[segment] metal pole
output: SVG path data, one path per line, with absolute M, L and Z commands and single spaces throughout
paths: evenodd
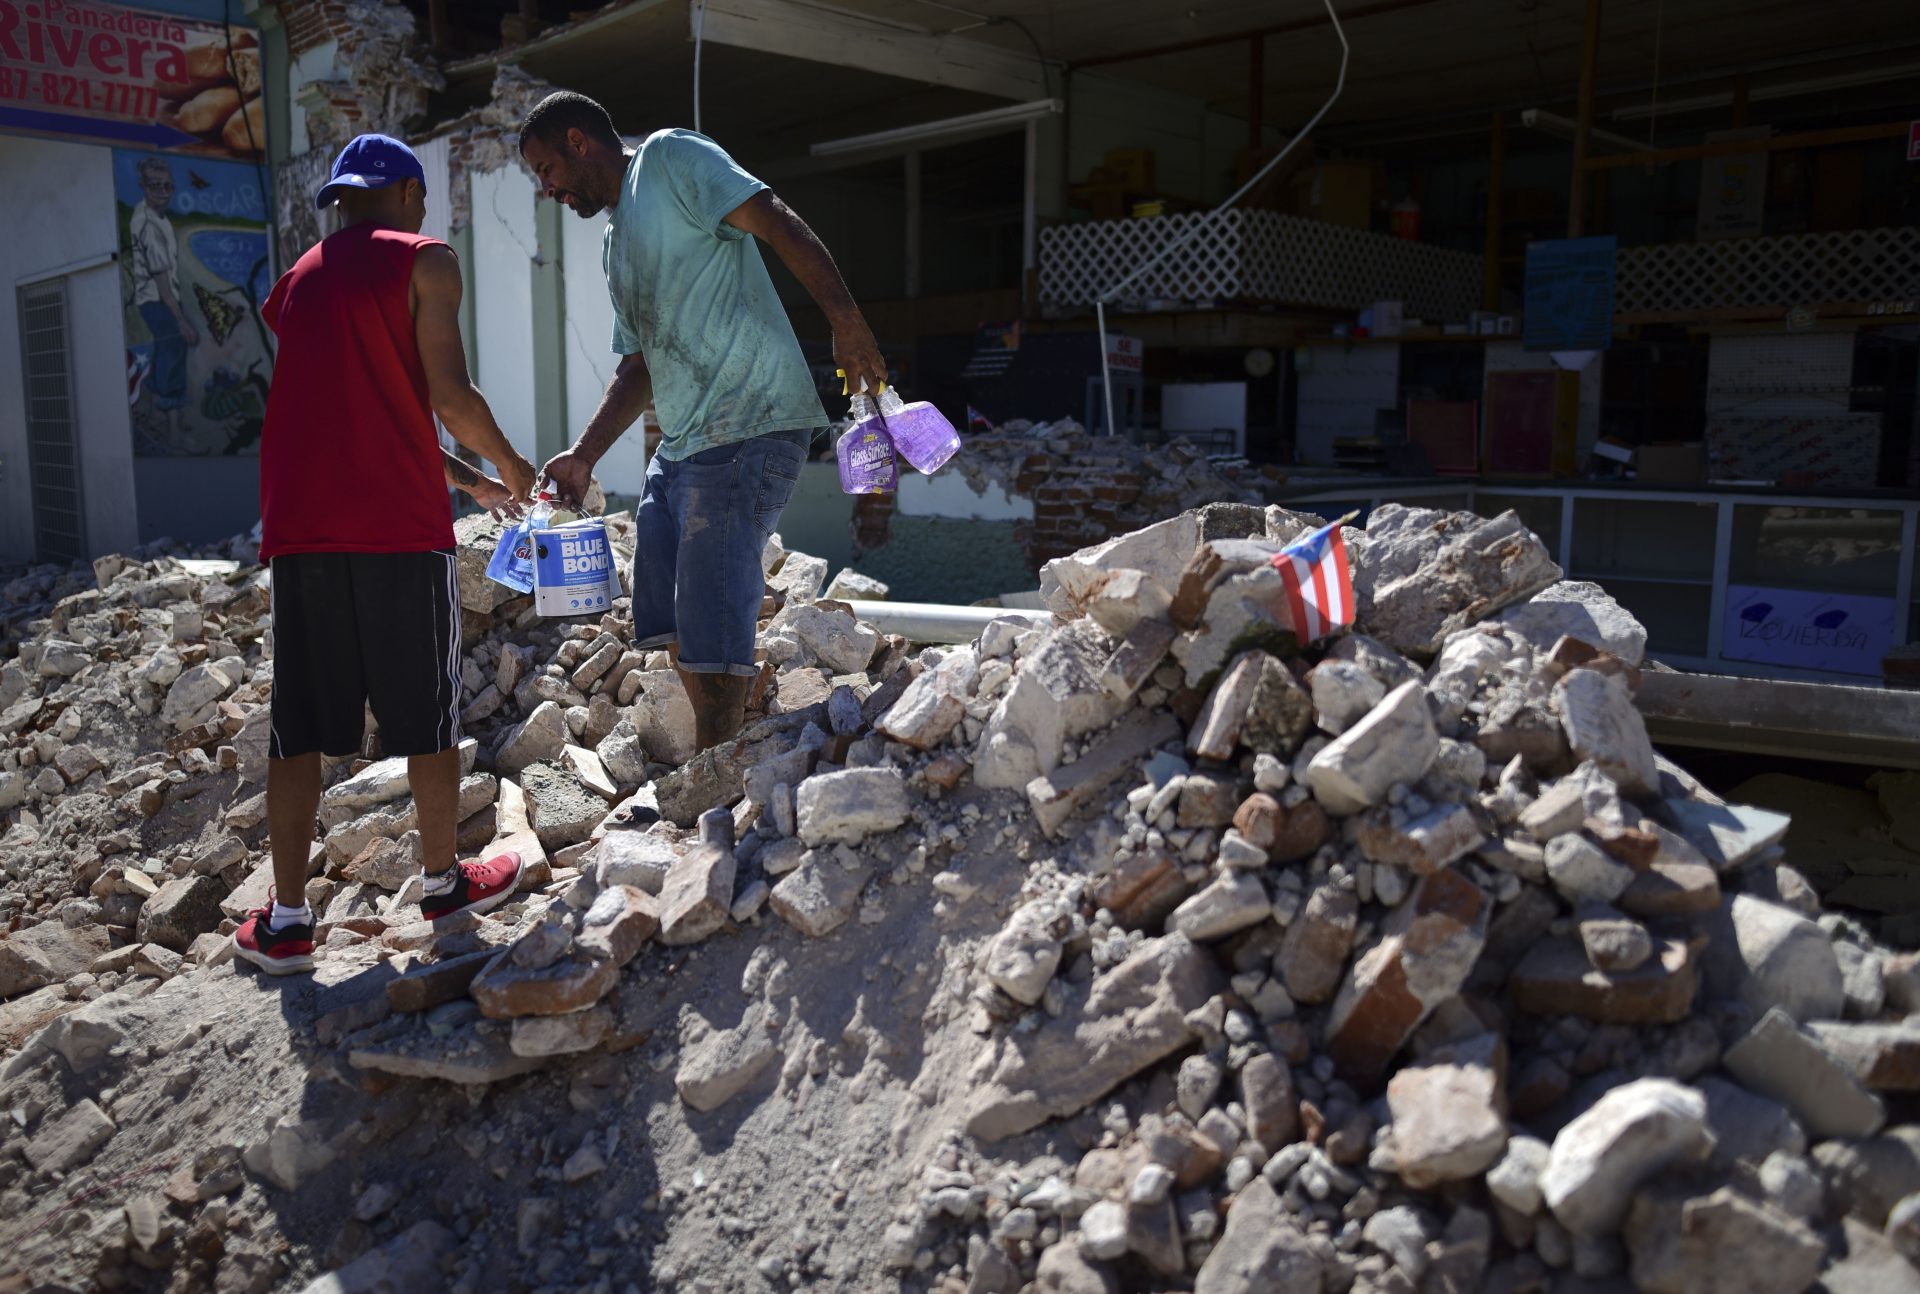
M 1249 42 L 1248 149 L 1256 153 L 1263 145 L 1264 71 L 1264 35 L 1254 35 Z
M 1030 118 L 1025 124 L 1024 137 L 1024 175 L 1022 225 L 1023 304 L 1028 309 L 1032 308 L 1031 287 L 1034 273 L 1037 266 L 1037 202 L 1038 120 Z
M 918 150 L 908 152 L 904 157 L 906 218 L 905 237 L 905 297 L 916 298 L 921 292 L 921 154 Z
M 1489 157 L 1483 275 L 1483 308 L 1489 311 L 1498 311 L 1501 303 L 1502 270 L 1501 264 L 1503 209 L 1503 175 L 1507 142 L 1505 114 L 1495 113 L 1492 118 L 1492 134 Z
M 1104 312 L 1104 300 L 1096 300 L 1097 328 L 1104 395 L 1106 434 L 1111 436 L 1116 434 L 1116 420 L 1113 405 L 1113 393 L 1108 352 L 1108 342 Z
M 858 620 L 871 624 L 883 634 L 898 634 L 915 643 L 966 643 L 974 641 L 993 620 L 1008 620 L 1026 627 L 1050 627 L 1055 619 L 1048 611 L 885 601 L 851 601 L 846 603 Z
M 1586 0 L 1585 21 L 1573 165 L 1569 204 L 1569 238 L 1583 237 L 1586 228 L 1589 181 L 1585 164 L 1589 155 L 1593 118 L 1601 19 L 1601 0 Z

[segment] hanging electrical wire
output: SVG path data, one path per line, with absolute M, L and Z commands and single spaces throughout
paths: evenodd
M 704 17 L 707 0 L 697 0 L 694 25 L 693 86 L 693 127 L 696 133 L 702 133 L 701 100 L 701 77 Z
M 1257 186 L 1302 140 L 1306 139 L 1343 93 L 1350 56 L 1350 47 L 1331 0 L 1323 0 L 1342 51 L 1336 83 L 1329 97 L 1288 143 L 1237 190 L 1190 226 L 1186 234 L 1175 240 L 1095 298 L 1107 435 L 1116 434 L 1107 333 L 1104 309 L 1106 303 L 1206 230 L 1216 217 Z
M 1664 0 L 1659 0 L 1656 9 L 1656 20 L 1654 37 L 1653 68 L 1651 92 L 1651 107 L 1649 115 L 1648 138 L 1649 147 L 1654 147 L 1659 105 L 1659 91 L 1661 71 L 1661 50 L 1664 22 Z

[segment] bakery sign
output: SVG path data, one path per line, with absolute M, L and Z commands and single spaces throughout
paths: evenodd
M 264 155 L 267 140 L 256 30 L 114 5 L 56 0 L 0 0 L 0 132 L 57 136 L 191 154 L 256 160 Z
M 1720 655 L 1728 659 L 1874 677 L 1882 675 L 1882 659 L 1895 643 L 1896 600 L 1889 598 L 1736 585 L 1728 585 Z

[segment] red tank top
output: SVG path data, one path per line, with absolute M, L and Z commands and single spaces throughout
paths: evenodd
M 410 277 L 417 250 L 440 241 L 391 229 L 352 225 L 313 247 L 278 281 L 262 311 L 280 343 L 264 421 L 261 452 L 262 558 L 312 552 L 412 552 L 454 548 L 451 506 L 410 303 Z

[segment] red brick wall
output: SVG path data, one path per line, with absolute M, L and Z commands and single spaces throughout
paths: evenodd
M 278 7 L 281 19 L 288 32 L 290 54 L 295 58 L 327 42 L 344 36 L 350 28 L 345 5 L 341 0 L 282 0 Z
M 1020 529 L 1017 535 L 1031 565 L 1036 569 L 1045 562 L 1125 533 L 1155 519 L 1137 515 L 1134 506 L 1139 500 L 1146 481 L 1139 472 L 1117 467 L 1081 466 L 1035 454 L 1025 462 L 1015 485 L 1016 492 L 1028 495 L 1034 503 L 1034 520 Z

